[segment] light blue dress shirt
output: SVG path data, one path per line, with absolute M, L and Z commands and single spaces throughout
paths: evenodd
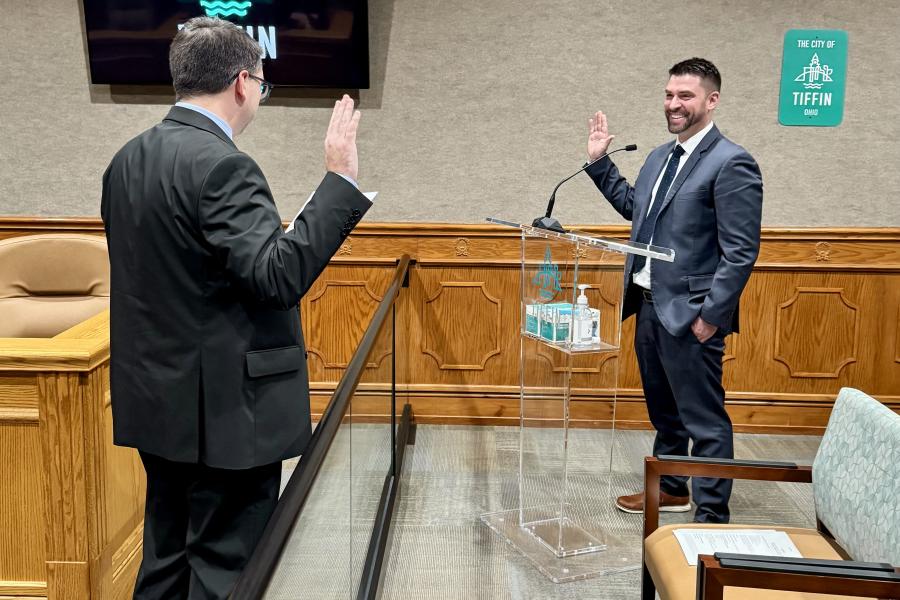
M 233 140 L 233 130 L 221 117 L 210 111 L 197 105 L 186 102 L 180 101 L 174 105 L 180 107 L 189 109 L 197 112 L 205 116 L 214 122 L 229 138 Z

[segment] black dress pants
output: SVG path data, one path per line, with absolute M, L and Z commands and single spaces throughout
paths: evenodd
M 134 592 L 135 600 L 226 599 L 256 545 L 277 503 L 281 472 L 281 463 L 241 470 L 217 469 L 205 465 L 173 462 L 154 455 L 140 452 L 147 477 L 147 483 L 143 543 L 143 557 Z
M 691 456 L 733 458 L 733 432 L 731 420 L 725 409 L 725 395 L 722 383 L 722 363 L 725 333 L 718 331 L 702 345 L 691 331 L 680 337 L 672 336 L 660 322 L 652 303 L 643 300 L 637 318 L 635 347 L 650 420 L 657 432 L 653 449 L 653 456 L 664 454 L 687 456 L 691 441 Z M 697 506 L 694 521 L 726 524 L 730 518 L 728 504 L 732 488 L 731 479 L 701 478 L 692 479 L 692 497 Z M 662 476 L 660 486 L 662 491 L 677 496 L 688 496 L 687 478 L 682 476 Z

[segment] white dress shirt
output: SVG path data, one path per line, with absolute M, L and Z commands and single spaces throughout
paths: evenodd
M 702 130 L 692 136 L 684 142 L 678 142 L 676 137 L 676 144 L 681 146 L 684 151 L 677 168 L 675 177 L 676 178 L 692 153 L 697 147 L 704 137 L 712 128 L 714 124 L 711 120 Z M 638 272 L 633 274 L 632 279 L 635 284 L 646 289 L 651 289 L 651 267 L 652 259 L 648 258 L 645 262 L 644 267 Z M 666 169 L 665 164 L 656 181 L 652 191 L 650 202 L 647 209 L 648 215 L 656 198 L 657 192 Z M 652 244 L 652 237 L 649 243 Z

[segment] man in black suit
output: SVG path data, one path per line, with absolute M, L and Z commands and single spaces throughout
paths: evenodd
M 738 302 L 759 252 L 762 197 L 762 181 L 758 166 L 748 152 L 723 136 L 712 122 L 712 114 L 719 101 L 721 78 L 714 64 L 695 57 L 672 66 L 663 104 L 669 132 L 678 138 L 652 150 L 632 187 L 608 158 L 602 159 L 586 170 L 599 189 L 620 215 L 633 222 L 631 240 L 675 250 L 675 262 L 654 261 L 629 255 L 625 267 L 623 319 L 637 313 L 635 347 L 650 419 L 657 432 L 653 454 L 687 455 L 690 439 L 692 456 L 733 458 L 733 427 L 725 409 L 721 370 L 726 335 L 738 331 Z M 692 486 L 697 522 L 728 523 L 731 480 L 694 478 Z M 674 512 L 691 510 L 686 477 L 662 477 L 660 510 Z M 612 140 L 604 113 L 598 112 L 591 118 L 588 151 L 591 161 L 603 156 Z M 616 506 L 625 512 L 643 512 L 643 492 L 617 498 Z
M 238 150 L 231 137 L 244 131 L 272 87 L 263 78 L 260 46 L 241 29 L 226 21 L 202 17 L 190 20 L 170 44 L 170 65 L 177 102 L 161 123 L 131 140 L 116 154 L 103 177 L 102 212 L 111 263 L 111 390 L 115 444 L 138 448 L 148 476 L 142 562 L 133 597 L 143 599 L 226 598 L 255 546 L 277 502 L 282 460 L 300 454 L 311 434 L 307 370 L 298 303 L 371 204 L 356 186 L 358 165 L 356 135 L 360 115 L 349 96 L 336 103 L 325 139 L 326 175 L 289 232 L 285 232 L 264 175 L 252 158 Z

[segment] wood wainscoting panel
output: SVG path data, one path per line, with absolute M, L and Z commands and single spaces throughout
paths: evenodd
M 46 574 L 44 546 L 46 523 L 42 508 L 44 493 L 42 483 L 43 465 L 37 409 L 31 422 L 0 420 L 0 456 L 4 457 L 3 475 L 0 479 L 0 503 L 4 509 L 0 513 L 0 530 L 5 533 L 0 539 L 0 582 L 46 582 Z M 16 594 L 26 595 L 22 590 L 16 590 Z M 36 387 L 36 381 L 31 384 Z
M 105 562 L 98 563 L 96 567 L 99 573 L 104 574 L 100 588 L 99 598 L 127 599 L 132 598 L 137 575 L 141 563 L 142 555 L 143 523 L 141 518 L 141 524 L 133 530 L 121 544 L 117 546 L 117 551 L 112 556 L 109 566 L 111 573 L 107 575 L 105 570 L 107 567 Z
M 844 288 L 803 288 L 797 287 L 793 297 L 778 306 L 775 324 L 775 344 L 774 359 L 784 364 L 793 378 L 838 378 L 842 369 L 847 365 L 857 361 L 859 342 L 859 308 L 844 297 Z M 807 348 L 818 348 L 816 353 L 808 352 Z
M 32 373 L 8 373 L 0 379 L 0 422 L 5 418 L 10 418 L 16 409 L 30 409 L 34 411 L 34 422 L 37 423 L 38 396 L 36 375 Z
M 734 336 L 736 359 L 725 364 L 725 386 L 730 398 L 736 393 L 752 393 L 777 400 L 779 394 L 796 394 L 822 398 L 823 394 L 835 397 L 841 387 L 855 387 L 888 402 L 900 402 L 900 368 L 891 358 L 889 341 L 900 301 L 900 268 L 895 272 L 879 272 L 815 270 L 793 271 L 760 269 L 753 273 L 741 301 L 741 333 Z
M 352 247 L 337 255 L 301 302 L 301 315 L 309 351 L 308 361 L 314 413 L 321 410 L 364 330 L 394 270 L 396 258 L 405 252 L 417 261 L 396 306 L 397 373 L 404 389 L 397 400 L 410 399 L 419 422 L 517 424 L 518 413 L 521 234 L 516 230 L 490 225 L 362 223 L 352 233 Z M 831 404 L 842 386 L 856 387 L 874 396 L 894 410 L 900 410 L 900 228 L 764 228 L 759 259 L 740 302 L 740 332 L 728 337 L 723 365 L 728 408 L 737 430 L 820 432 L 826 424 Z M 615 406 L 616 418 L 621 427 L 649 427 L 633 346 L 634 318 L 623 322 L 619 351 L 602 356 L 576 358 L 573 369 L 572 422 L 579 426 L 608 426 Z M 582 280 L 593 284 L 588 293 L 591 304 L 602 309 L 601 326 L 608 334 L 621 310 L 621 256 L 610 254 L 599 258 L 584 254 Z M 362 379 L 364 386 L 382 386 L 380 393 L 361 389 L 358 408 L 374 418 L 385 411 L 386 384 L 390 381 L 390 326 L 383 332 Z M 52 220 L 17 218 L 0 220 L 0 237 L 61 230 L 103 233 L 98 219 Z M 577 229 L 600 236 L 627 240 L 629 226 L 585 226 Z M 565 367 L 552 352 L 540 358 L 551 380 Z
M 896 348 L 895 355 L 894 359 L 896 363 L 900 363 L 900 303 L 898 303 L 898 309 L 896 322 L 895 344 Z
M 510 328 L 518 329 L 519 315 L 519 300 L 510 294 L 510 289 L 518 289 L 519 270 L 503 267 L 468 268 L 423 265 L 412 267 L 408 292 L 409 311 L 404 326 L 408 329 L 409 375 L 413 380 L 424 378 L 437 384 L 469 385 L 489 380 L 501 385 L 510 383 L 518 369 L 513 369 L 513 358 L 518 365 L 518 340 L 509 337 Z M 449 251 L 455 252 L 453 245 L 447 241 Z
M 335 368 L 342 369 L 348 366 L 355 349 L 361 340 L 368 322 L 374 313 L 382 297 L 370 289 L 366 281 L 343 281 L 327 280 L 321 284 L 320 289 L 308 299 L 310 314 L 317 327 L 310 327 L 310 336 L 306 350 L 320 359 L 326 368 Z M 388 351 L 381 347 L 377 356 L 367 364 L 376 368 Z
M 146 482 L 140 456 L 136 450 L 113 445 L 112 411 L 109 384 L 109 363 L 84 376 L 88 397 L 100 400 L 86 413 L 87 431 L 94 437 L 85 445 L 89 456 L 87 485 L 93 513 L 91 522 L 97 524 L 90 532 L 91 580 L 98 598 L 130 598 L 136 572 L 140 562 L 141 538 Z M 130 574 L 122 580 L 122 573 Z
M 40 426 L 42 430 L 42 443 L 45 520 L 51 527 L 47 530 L 46 545 L 46 556 L 48 563 L 85 564 L 88 558 L 88 531 L 84 527 L 89 509 L 87 505 L 85 450 L 85 413 L 87 409 L 79 373 L 42 373 L 38 378 L 40 405 Z M 70 573 L 70 566 L 61 566 L 58 574 Z M 51 573 L 47 574 L 52 597 Z
M 382 260 L 358 264 L 346 264 L 333 262 L 316 281 L 301 301 L 300 309 L 308 356 L 309 377 L 311 381 L 338 381 L 361 339 L 394 273 L 395 260 Z M 390 355 L 390 338 L 383 334 L 379 339 L 368 363 L 366 376 L 371 377 L 370 371 L 391 373 L 384 360 Z
M 0 495 L 0 596 L 121 600 L 129 597 L 140 557 L 144 491 L 143 469 L 136 451 L 113 446 L 109 377 L 109 311 L 104 311 L 52 339 L 0 339 L 0 439 L 0 453 L 4 466 Z
M 502 303 L 485 290 L 485 281 L 439 281 L 435 291 L 423 302 L 422 313 L 423 352 L 435 359 L 438 368 L 442 370 L 472 370 L 483 371 L 489 359 L 501 352 L 499 342 L 502 335 Z
M 47 561 L 47 568 L 48 573 L 47 594 L 49 600 L 82 600 L 100 596 L 92 596 L 91 591 L 88 563 L 75 561 Z
M 0 580 L 0 600 L 31 600 L 47 600 L 47 586 L 45 581 L 8 581 Z

